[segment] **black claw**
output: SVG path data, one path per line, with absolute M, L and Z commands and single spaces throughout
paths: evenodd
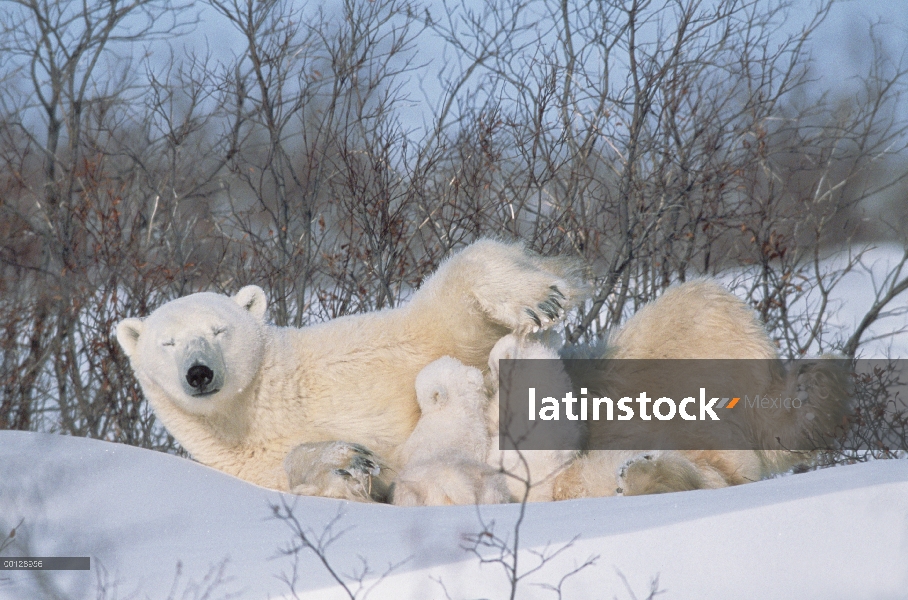
M 352 476 L 350 472 L 344 469 L 334 469 L 334 473 L 344 478 L 344 479 L 348 479 L 352 478 Z
M 349 446 L 359 453 L 368 456 L 372 456 L 375 454 L 367 448 L 359 444 L 354 443 Z
M 542 323 L 540 319 L 536 313 L 532 310 L 526 307 L 525 311 L 536 324 L 537 326 L 541 327 Z
M 351 461 L 350 467 L 361 471 L 370 472 L 377 466 L 371 459 L 360 456 L 355 456 Z
M 542 313 L 546 315 L 550 320 L 555 320 L 558 316 L 557 312 L 552 305 L 547 302 L 539 303 L 538 307 Z
M 555 306 L 559 311 L 563 311 L 563 307 L 559 300 L 555 297 L 553 296 L 549 298 L 548 302 L 549 302 Z
M 554 295 L 555 295 L 561 299 L 566 299 L 565 295 L 562 293 L 556 285 L 553 285 L 549 288 L 553 291 Z

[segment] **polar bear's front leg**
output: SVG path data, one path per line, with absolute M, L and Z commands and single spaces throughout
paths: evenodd
M 368 449 L 358 444 L 337 441 L 335 442 L 320 442 L 303 444 L 293 449 L 284 460 L 284 467 L 289 479 L 289 488 L 293 494 L 328 497 L 360 501 L 387 502 L 391 472 L 381 459 Z

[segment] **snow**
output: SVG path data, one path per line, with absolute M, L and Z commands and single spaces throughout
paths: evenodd
M 890 278 L 896 266 L 903 257 L 904 249 L 891 245 L 870 248 L 862 254 L 859 265 L 844 275 L 833 292 L 833 308 L 829 324 L 833 329 L 837 328 L 844 333 L 850 335 L 870 308 L 878 294 L 882 296 L 892 282 Z M 859 357 L 864 358 L 908 358 L 908 292 L 904 292 L 894 298 L 880 315 L 880 319 L 863 334 Z M 842 268 L 846 261 L 845 255 L 840 254 L 825 262 L 828 268 Z M 907 274 L 903 269 L 897 279 L 904 278 Z
M 369 598 L 445 598 L 494 598 L 508 597 L 508 582 L 499 564 L 484 564 L 464 548 L 464 536 L 482 531 L 481 520 L 495 523 L 495 534 L 506 537 L 519 513 L 520 505 L 408 508 L 285 495 L 252 485 L 186 459 L 133 447 L 86 439 L 28 432 L 0 431 L 0 532 L 23 520 L 13 544 L 3 556 L 91 556 L 92 571 L 0 571 L 0 598 L 66 597 L 71 598 L 201 598 L 205 576 L 223 562 L 224 582 L 215 587 L 212 599 L 234 592 L 244 599 L 293 597 L 280 576 L 291 572 L 293 559 L 280 553 L 293 539 L 287 524 L 273 518 L 271 506 L 285 498 L 304 527 L 319 535 L 336 517 L 332 531 L 344 533 L 327 549 L 328 561 L 340 573 L 353 573 L 365 561 L 371 571 L 364 584 L 373 586 Z M 593 556 L 596 562 L 565 581 L 563 598 L 645 598 L 655 577 L 663 598 L 831 598 L 902 598 L 908 585 L 908 461 L 879 461 L 768 480 L 734 488 L 640 497 L 602 498 L 530 505 L 520 531 L 520 570 L 535 566 L 535 553 L 565 549 L 519 586 L 519 598 L 556 598 L 556 594 L 537 584 L 553 584 Z M 300 598 L 347 598 L 311 552 L 303 550 L 295 589 Z M 386 579 L 376 580 L 392 564 L 402 562 Z M 174 588 L 178 560 L 183 568 Z
M 826 307 L 825 344 L 823 349 L 814 344 L 809 348 L 808 356 L 820 355 L 839 348 L 856 329 L 877 298 L 884 296 L 893 282 L 892 275 L 899 281 L 908 275 L 906 269 L 896 270 L 904 255 L 904 248 L 891 244 L 862 247 L 851 255 L 845 252 L 838 252 L 820 261 L 819 272 L 823 274 L 826 285 L 832 287 Z M 908 358 L 908 290 L 894 297 L 880 314 L 878 320 L 863 333 L 857 358 L 873 359 L 891 358 Z M 822 296 L 816 286 L 807 284 L 805 296 L 790 301 L 789 315 L 817 315 L 822 306 Z M 735 270 L 720 274 L 717 278 L 741 298 L 746 297 L 756 272 L 746 270 Z M 811 277 L 813 272 L 809 271 L 803 275 Z M 812 320 L 806 327 L 812 327 Z

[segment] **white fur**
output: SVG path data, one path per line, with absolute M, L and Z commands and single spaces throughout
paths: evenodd
M 518 246 L 483 240 L 446 260 L 406 305 L 394 309 L 347 317 L 301 329 L 271 327 L 265 322 L 266 296 L 261 289 L 250 285 L 231 297 L 206 292 L 167 302 L 145 319 L 126 319 L 117 326 L 117 336 L 152 407 L 167 429 L 197 460 L 254 483 L 276 489 L 352 499 L 383 498 L 392 477 L 404 467 L 405 444 L 419 421 L 420 409 L 416 397 L 416 375 L 430 362 L 447 355 L 471 367 L 484 368 L 497 341 L 513 331 L 522 336 L 550 325 L 585 296 L 586 290 L 577 261 L 537 256 Z M 750 308 L 714 282 L 697 281 L 677 286 L 634 316 L 610 341 L 606 354 L 614 358 L 774 358 L 775 348 Z M 740 484 L 788 468 L 793 455 L 783 452 L 722 451 L 667 453 L 651 458 L 590 452 L 557 474 L 550 489 L 551 476 L 568 456 L 541 453 L 513 479 L 530 481 L 531 499 L 570 498 L 617 492 L 621 467 L 626 488 L 646 492 Z M 450 468 L 453 490 L 441 490 L 443 502 L 472 487 L 454 483 L 485 478 L 487 471 L 461 466 L 459 460 L 442 452 L 436 455 L 435 473 Z M 816 422 L 835 423 L 845 409 L 842 394 L 833 388 L 815 408 Z M 750 426 L 759 439 L 776 434 L 755 416 Z M 785 439 L 798 439 L 804 425 L 794 414 Z M 513 460 L 490 458 L 495 466 L 514 471 Z M 806 379 L 836 382 L 819 368 Z M 753 377 L 770 388 L 786 384 Z M 521 352 L 523 341 L 502 342 Z M 609 433 L 591 429 L 590 438 Z
M 492 439 L 491 449 L 487 459 L 489 465 L 506 473 L 508 488 L 513 499 L 517 501 L 525 500 L 532 502 L 553 500 L 555 479 L 578 455 L 583 443 L 584 432 L 582 424 L 578 421 L 562 420 L 548 426 L 546 430 L 547 440 L 565 448 L 576 448 L 576 450 L 539 450 L 501 449 L 499 422 L 499 361 L 504 359 L 541 360 L 555 360 L 559 358 L 556 348 L 561 346 L 562 340 L 551 332 L 540 336 L 523 337 L 513 334 L 504 337 L 496 343 L 489 357 L 489 385 L 494 391 L 487 413 Z M 526 439 L 532 446 L 535 432 L 524 427 L 511 426 L 503 428 L 512 439 Z M 561 371 L 561 382 L 554 384 L 561 389 L 571 389 L 571 383 L 566 373 Z M 530 425 L 520 419 L 519 424 Z M 553 432 L 553 425 L 559 428 Z M 558 436 L 552 440 L 553 433 Z
M 478 369 L 466 366 L 452 357 L 443 357 L 427 365 L 416 378 L 417 398 L 422 414 L 413 432 L 402 447 L 399 455 L 404 466 L 394 483 L 394 503 L 407 506 L 445 504 L 501 503 L 509 500 L 502 475 L 484 465 L 489 449 L 489 436 L 484 414 L 488 402 L 482 374 Z
M 129 357 L 144 394 L 168 430 L 198 461 L 260 485 L 281 490 L 293 488 L 310 493 L 363 500 L 363 490 L 380 490 L 403 465 L 398 453 L 420 418 L 415 391 L 415 376 L 429 363 L 445 355 L 483 369 L 493 344 L 512 329 L 527 331 L 553 323 L 539 307 L 555 298 L 566 311 L 587 292 L 577 261 L 540 257 L 519 246 L 483 239 L 449 258 L 428 278 L 410 302 L 396 309 L 346 317 L 300 329 L 273 327 L 264 321 L 266 304 L 264 291 L 251 285 L 232 298 L 210 293 L 195 294 L 166 303 L 144 319 L 126 319 L 118 325 L 117 338 Z M 203 397 L 186 393 L 187 356 L 200 351 L 223 368 L 221 389 Z
M 469 367 L 452 357 L 442 357 L 426 366 L 418 375 L 415 382 L 416 396 L 421 412 L 420 418 L 411 434 L 400 450 L 400 460 L 406 464 L 417 458 L 426 458 L 453 450 L 472 460 L 483 461 L 488 453 L 489 437 L 485 423 L 484 412 L 488 402 L 482 374 L 477 368 Z

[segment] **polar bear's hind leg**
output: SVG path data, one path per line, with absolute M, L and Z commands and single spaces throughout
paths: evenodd
M 547 328 L 559 321 L 565 313 L 585 298 L 588 293 L 583 262 L 578 259 L 559 257 L 544 257 L 528 251 L 518 244 L 508 244 L 491 240 L 481 240 L 469 246 L 443 263 L 414 298 L 414 308 L 426 311 L 428 316 L 441 307 L 447 310 L 445 317 L 450 319 L 453 310 L 463 310 L 463 318 L 479 315 L 507 330 L 525 333 Z M 498 332 L 494 339 L 500 338 L 503 333 Z
M 646 452 L 628 460 L 618 468 L 616 494 L 629 496 L 692 490 L 708 487 L 696 465 L 679 453 Z

